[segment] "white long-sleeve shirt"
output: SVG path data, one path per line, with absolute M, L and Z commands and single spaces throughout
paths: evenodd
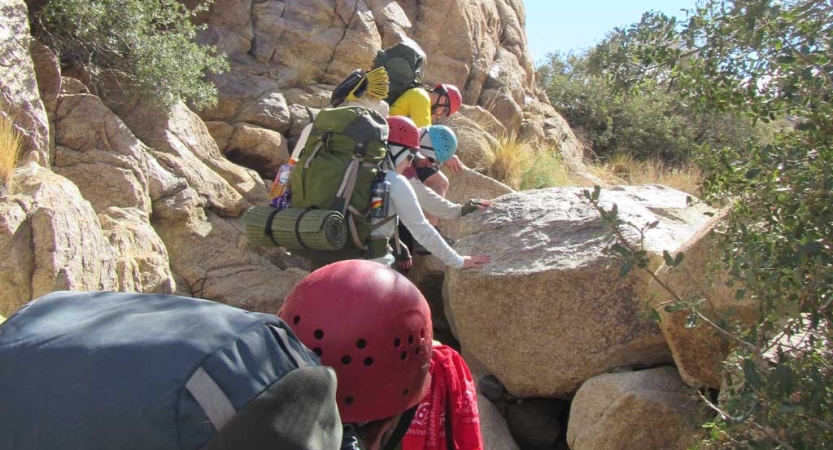
M 417 178 L 407 178 L 411 186 L 414 190 L 420 205 L 424 211 L 445 220 L 454 220 L 460 218 L 462 213 L 462 205 L 454 203 L 439 195 L 433 190 L 425 185 Z
M 463 268 L 463 257 L 453 250 L 435 228 L 428 222 L 421 208 L 414 189 L 411 184 L 405 177 L 390 170 L 387 174 L 387 179 L 390 183 L 390 203 L 388 209 L 388 216 L 398 215 L 403 224 L 407 227 L 416 241 L 451 268 Z M 373 231 L 373 235 L 391 237 L 395 233 L 396 221 L 392 220 Z

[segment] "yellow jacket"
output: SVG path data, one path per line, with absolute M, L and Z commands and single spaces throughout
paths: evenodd
M 390 116 L 396 115 L 410 117 L 418 128 L 431 125 L 431 102 L 429 94 L 423 87 L 415 87 L 404 92 L 390 107 Z

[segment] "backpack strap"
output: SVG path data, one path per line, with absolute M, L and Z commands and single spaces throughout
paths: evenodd
M 276 241 L 272 232 L 272 224 L 275 217 L 279 211 L 276 207 L 269 215 L 266 222 L 264 229 L 264 233 L 276 247 L 282 246 Z
M 296 239 L 301 246 L 309 251 L 310 248 L 304 243 L 300 233 L 300 226 L 302 218 L 308 213 L 315 208 L 311 207 L 308 208 L 298 216 L 295 222 L 294 230 Z
M 384 450 L 392 450 L 397 449 L 408 430 L 419 406 L 418 404 L 408 410 L 407 410 L 402 414 L 384 447 Z M 448 447 L 449 450 L 452 450 L 452 447 Z
M 368 246 L 360 240 L 358 234 L 354 219 L 354 215 L 351 211 L 351 213 L 347 215 L 348 228 L 351 234 L 354 243 L 360 250 L 364 251 L 368 249 Z
M 341 183 L 335 195 L 332 206 L 332 209 L 339 211 L 345 216 L 354 191 L 358 177 L 358 173 L 362 165 L 362 160 L 360 156 L 354 154 L 352 159 L 345 170 Z

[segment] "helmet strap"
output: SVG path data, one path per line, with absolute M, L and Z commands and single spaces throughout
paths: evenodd
M 433 114 L 437 110 L 444 107 L 446 110 L 445 116 L 448 117 L 451 113 L 451 104 L 450 99 L 447 92 L 443 89 L 437 91 L 438 96 L 437 101 L 433 103 L 431 109 Z M 440 102 L 444 99 L 443 103 Z

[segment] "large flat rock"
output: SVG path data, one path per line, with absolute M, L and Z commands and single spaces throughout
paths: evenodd
M 671 361 L 671 354 L 658 326 L 638 313 L 646 308 L 648 277 L 635 271 L 625 278 L 620 277 L 620 264 L 604 249 L 616 242 L 597 212 L 579 196 L 580 188 L 555 188 L 510 194 L 498 198 L 491 209 L 461 219 L 463 239 L 454 247 L 462 254 L 489 254 L 493 262 L 482 270 L 449 270 L 446 279 L 445 311 L 462 346 L 503 382 L 511 394 L 522 397 L 570 397 L 585 380 L 619 366 L 647 366 Z M 621 218 L 638 226 L 659 220 L 659 225 L 645 234 L 644 245 L 654 270 L 660 265 L 663 249 L 674 253 L 709 222 L 711 208 L 704 205 L 688 206 L 685 193 L 661 186 L 641 186 L 603 190 L 601 200 L 608 207 L 617 203 Z M 626 228 L 626 237 L 632 242 L 638 242 L 638 233 Z

